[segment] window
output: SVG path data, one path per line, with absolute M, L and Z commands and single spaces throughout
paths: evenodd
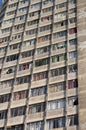
M 0 40 L 0 44 L 7 42 L 11 39 L 10 38 L 9 36 L 7 37 L 1 38 Z
M 25 114 L 25 107 L 23 106 L 24 107 L 12 108 L 11 111 L 11 117 L 13 117 L 20 116 Z
M 31 95 L 32 97 L 36 96 L 40 96 L 41 95 L 46 94 L 47 90 L 46 86 L 42 86 L 42 87 L 31 89 Z
M 2 74 L 4 75 L 9 74 L 11 74 L 15 72 L 15 67 L 9 67 L 11 68 L 4 69 Z
M 75 45 L 77 45 L 77 39 L 71 39 L 73 40 L 69 40 L 69 42 L 70 46 Z
M 67 25 L 67 21 L 65 20 L 66 21 L 57 22 L 59 23 L 54 23 L 54 27 L 55 29 L 61 27 L 66 26 Z
M 57 50 L 62 49 L 66 47 L 66 41 L 52 45 L 52 50 Z
M 71 28 L 73 29 L 69 29 L 69 33 L 70 35 L 73 34 L 77 33 L 77 28 Z
M 8 56 L 6 60 L 6 62 L 8 62 L 16 60 L 19 58 L 19 54 L 15 54 L 15 55 Z
M 38 48 L 37 50 L 37 54 L 42 54 L 48 52 L 49 52 L 50 48 L 50 46 L 46 46 L 48 47 Z
M 71 9 L 69 10 L 69 14 L 70 14 L 76 13 L 76 8 Z
M 45 5 L 48 4 L 53 3 L 54 0 L 46 0 L 42 3 Z
M 0 58 L 0 63 L 1 65 L 4 61 L 4 58 Z
M 62 118 L 51 119 L 47 121 L 47 130 L 51 130 L 57 128 L 65 127 L 65 118 L 64 117 L 60 117 Z
M 24 77 L 20 77 L 16 79 L 16 83 L 17 85 L 20 84 L 29 83 L 30 81 L 30 76 L 22 76 Z
M 70 73 L 77 72 L 77 65 L 75 64 L 71 65 L 68 67 L 68 72 Z
M 26 15 L 23 15 L 15 18 L 15 22 L 18 22 L 23 20 L 23 22 L 26 18 Z
M 58 10 L 62 8 L 67 7 L 67 2 L 66 2 L 56 5 L 56 9 L 58 9 Z
M 42 2 L 31 5 L 31 9 L 35 9 L 41 7 L 41 3 Z
M 37 19 L 32 21 L 31 21 L 26 24 L 29 26 L 34 25 L 39 23 L 39 19 Z
M 29 70 L 31 71 L 32 67 L 32 63 L 24 63 L 26 64 L 19 65 L 18 70 L 18 71 Z
M 53 7 L 47 7 L 49 8 L 42 9 L 42 13 L 47 13 L 53 11 Z
M 8 5 L 8 8 L 12 8 L 17 6 L 17 3 L 13 3 L 13 4 Z
M 50 40 L 51 40 L 51 35 L 48 35 L 38 38 L 38 43 L 44 42 Z
M 52 93 L 61 91 L 65 90 L 66 83 L 65 82 L 61 82 L 59 83 L 53 84 L 49 86 L 49 93 Z
M 36 39 L 33 39 L 29 41 L 24 41 L 22 45 L 24 46 L 22 47 L 26 47 L 35 45 L 36 41 Z
M 28 11 L 28 7 L 23 7 L 25 8 L 20 8 L 19 10 L 19 14 L 20 13 Z
M 72 4 L 76 4 L 76 0 L 69 0 L 69 3 Z
M 37 28 L 35 29 L 31 29 L 33 30 L 26 31 L 26 35 L 31 35 L 35 34 L 36 36 L 38 28 L 37 30 Z
M 16 14 L 16 10 L 8 12 L 7 11 L 7 16 L 14 15 Z
M 53 38 L 56 38 L 54 39 L 58 38 L 63 37 L 67 35 L 67 31 L 60 31 L 62 32 L 58 32 L 54 34 L 53 33 Z
M 53 16 L 51 15 L 49 16 L 43 17 L 41 18 L 41 22 L 47 22 L 52 20 Z
M 15 92 L 13 96 L 13 100 L 18 100 L 26 98 L 28 93 L 27 94 L 27 90 L 23 91 Z
M 69 80 L 68 83 L 68 89 L 78 88 L 76 87 L 78 87 L 78 83 L 77 79 L 72 79 L 74 80 Z
M 10 100 L 10 94 L 6 94 L 4 95 L 0 95 L 0 103 L 3 103 L 11 101 Z
M 71 51 L 73 52 L 69 52 L 69 59 L 77 58 L 77 51 Z
M 12 50 L 19 49 L 20 48 L 20 44 L 22 43 L 16 43 L 18 44 L 10 45 L 9 48 L 10 52 Z
M 21 53 L 21 58 L 24 58 L 29 57 L 34 55 L 34 50 L 30 50 L 32 51 L 29 51 Z
M 9 80 L 1 82 L 0 87 L 3 88 L 8 87 L 12 87 L 14 83 L 14 80 L 12 79 L 10 80 Z
M 30 12 L 29 17 L 32 17 L 40 15 L 40 11 L 36 11 L 31 13 Z
M 23 30 L 25 25 L 23 24 L 18 24 L 20 25 L 15 25 L 14 27 L 14 31 L 16 31 Z
M 52 25 L 46 25 L 48 26 L 41 27 L 39 28 L 39 32 L 48 31 L 46 30 L 51 30 L 52 29 Z
M 38 121 L 40 122 L 35 122 L 27 124 L 27 130 L 44 130 L 44 125 L 43 121 Z
M 66 54 L 59 54 L 61 55 L 52 56 L 52 63 L 58 62 L 66 60 Z
M 43 59 L 35 61 L 35 67 L 44 66 L 42 65 L 47 65 L 49 63 L 49 59 L 47 58 L 45 59 Z
M 36 81 L 44 79 L 48 77 L 48 72 L 43 72 L 35 74 L 33 76 L 33 81 Z
M 51 77 L 53 77 L 63 75 L 66 73 L 66 68 L 64 66 L 63 68 L 59 68 L 52 70 L 51 69 L 50 75 L 51 73 Z
M 76 18 L 72 18 L 70 19 L 69 20 L 70 24 L 76 23 L 77 19 L 76 21 Z
M 19 39 L 19 41 L 22 37 L 23 36 L 21 32 L 20 34 L 14 35 L 11 37 L 11 41 L 14 41 Z
M 66 18 L 67 16 L 67 12 L 65 12 L 67 11 L 55 14 L 55 19 L 56 21 L 60 19 L 61 20 Z
M 5 119 L 6 119 L 7 115 L 7 110 L 2 110 L 4 111 L 0 111 L 0 120 Z
M 73 97 L 69 97 L 68 100 L 68 106 L 73 107 L 74 105 L 78 105 L 78 100 L 77 96 Z
M 56 100 L 50 101 L 48 103 L 48 110 L 58 109 L 61 108 L 65 108 L 65 99 L 58 99 L 60 100 Z
M 23 130 L 24 129 L 23 125 L 18 125 L 14 126 L 11 126 L 11 128 L 7 128 L 7 130 Z
M 10 26 L 10 28 L 6 28 L 2 30 L 2 34 L 4 33 L 8 33 L 13 30 L 12 29 Z
M 30 113 L 34 113 L 43 112 L 45 109 L 45 103 L 39 103 L 41 104 L 36 104 L 29 106 L 29 109 Z
M 69 116 L 67 122 L 67 126 L 79 125 L 78 124 L 78 115 L 71 115 L 73 116 Z

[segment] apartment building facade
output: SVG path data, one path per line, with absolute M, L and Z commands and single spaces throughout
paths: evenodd
M 86 61 L 86 30 L 86 1 L 84 0 L 22 0 L 4 0 L 2 5 L 0 9 L 0 130 L 86 130 L 86 86 L 86 69 L 85 65 Z

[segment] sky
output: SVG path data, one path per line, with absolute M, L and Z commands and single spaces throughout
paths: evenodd
M 1 1 L 3 0 L 0 0 L 0 4 L 1 6 Z

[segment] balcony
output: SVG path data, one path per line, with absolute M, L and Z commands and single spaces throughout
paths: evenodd
M 74 51 L 78 48 L 77 47 L 76 45 L 72 45 L 70 46 L 69 47 L 69 51 Z
M 64 116 L 64 109 L 62 108 L 58 109 L 52 110 L 47 111 L 46 119 L 47 118 L 48 119 L 55 118 L 59 117 Z
M 4 87 L 5 86 L 0 86 L 0 94 L 4 94 L 3 95 L 11 92 L 11 87 L 10 86 Z
M 60 82 L 65 81 L 65 75 L 60 76 L 50 77 L 49 82 L 49 84 L 57 83 L 59 81 Z
M 43 13 L 42 11 L 41 16 L 42 17 L 49 16 L 53 14 L 52 9 L 51 11 Z
M 14 125 L 23 124 L 24 118 L 24 116 L 17 116 L 19 117 L 9 118 L 7 123 L 7 127 Z
M 18 91 L 22 91 L 28 89 L 28 83 L 24 83 L 24 84 L 15 85 L 14 88 L 14 92 Z
M 18 71 L 16 77 L 19 77 L 29 75 L 31 74 L 31 70 L 27 69 L 26 70 Z
M 3 53 L 0 53 L 0 58 L 5 56 L 5 52 L 1 52 Z
M 33 24 L 35 25 L 28 25 L 30 26 L 26 25 L 26 27 L 25 31 L 31 30 L 32 29 L 37 28 L 38 24 Z
M 36 35 L 36 33 L 32 35 L 26 35 L 25 33 L 24 37 L 24 41 L 25 41 L 36 38 L 37 33 Z
M 29 105 L 37 103 L 40 103 L 45 101 L 45 95 L 39 95 L 41 96 L 30 97 L 29 101 Z
M 6 80 L 8 80 L 14 78 L 14 73 L 10 73 L 12 74 L 2 74 L 1 77 L 1 81 Z
M 16 1 L 9 1 L 8 5 L 13 4 L 18 2 L 18 0 L 14 0 Z
M 40 43 L 37 43 L 37 47 L 36 45 L 37 48 L 46 46 L 50 45 L 50 42 L 52 41 L 48 40 Z
M 49 2 L 47 3 L 42 5 L 42 9 L 47 8 L 53 6 L 53 2 Z
M 65 96 L 65 91 L 62 91 L 58 92 L 51 93 L 47 92 L 49 93 L 48 97 L 48 101 L 58 99 L 64 98 Z
M 15 11 L 17 7 L 17 6 L 10 8 L 8 7 L 6 11 L 6 13 L 13 11 Z
M 27 115 L 27 121 L 30 122 L 38 121 L 43 120 L 44 115 L 43 112 L 39 112 L 41 113 L 36 113 Z
M 22 39 L 20 38 L 13 40 L 10 41 L 9 45 L 14 45 L 12 44 L 20 43 Z
M 19 47 L 18 49 L 10 50 L 8 50 L 7 55 L 7 56 L 19 53 Z
M 20 100 L 16 100 L 11 102 L 11 108 L 23 106 L 27 105 L 26 104 L 26 100 L 28 99 L 22 99 Z
M 48 65 L 41 65 L 43 66 L 35 67 L 33 71 L 35 73 L 41 72 L 40 71 L 42 72 L 43 71 L 49 70 L 48 69 Z
M 32 82 L 32 88 L 37 86 L 41 86 L 39 85 L 43 86 L 47 84 L 47 79 L 41 79 L 43 80 L 33 81 Z
M 77 73 L 75 72 L 73 73 L 68 73 L 68 80 L 75 79 L 77 78 Z
M 4 102 L 6 103 L 0 103 L 0 111 L 2 111 L 8 109 L 8 102 Z
M 78 130 L 78 127 L 76 126 L 71 126 L 66 128 L 68 129 L 66 130 Z
M 29 12 L 32 13 L 30 12 L 34 12 L 40 10 L 40 7 L 42 6 L 40 6 L 36 8 L 34 7 L 35 8 L 30 8 Z
M 29 45 L 27 46 L 22 46 L 21 52 L 32 50 L 34 49 L 34 45 L 30 45 L 32 46 Z
M 18 8 L 23 8 L 28 6 L 29 2 L 27 1 L 23 4 L 19 3 L 19 4 Z
M 0 120 L 0 127 L 4 127 L 5 119 L 1 119 L 3 120 Z
M 40 27 L 48 25 L 52 23 L 52 20 L 48 21 L 45 21 L 41 22 L 40 20 L 39 27 Z
M 61 62 L 52 63 L 51 61 L 50 69 L 53 69 L 63 67 L 67 64 L 66 63 L 65 61 L 59 61 Z
M 74 107 L 68 107 L 67 110 L 67 115 L 73 115 L 78 113 L 78 107 L 76 106 L 72 106 Z
M 29 14 L 27 20 L 27 21 L 31 21 L 37 19 L 39 19 L 39 15 L 34 15 L 36 16 L 29 17 Z
M 65 41 L 66 41 L 66 37 L 64 36 L 65 37 L 56 38 L 54 39 L 53 37 L 52 41 L 53 43 L 57 43 L 59 40 L 59 43 Z
M 21 58 L 20 57 L 19 64 L 22 64 L 26 62 L 31 62 L 33 60 L 33 56 L 29 56 L 31 57 Z
M 76 88 L 72 89 L 68 89 L 68 93 L 67 91 L 68 95 L 67 93 L 68 97 L 77 95 L 78 93 L 78 89 Z
M 45 52 L 47 53 L 40 54 L 36 54 L 35 56 L 35 60 L 46 58 L 49 56 L 49 52 Z
M 41 0 L 35 0 L 37 1 L 31 0 L 31 5 L 34 4 L 41 2 Z
M 13 60 L 15 61 L 5 62 L 4 64 L 4 68 L 6 68 L 11 66 L 15 66 L 17 64 L 17 60 Z
M 44 36 L 44 34 L 48 35 L 51 34 L 51 30 L 45 30 L 47 31 L 39 32 L 38 33 L 38 37 Z

